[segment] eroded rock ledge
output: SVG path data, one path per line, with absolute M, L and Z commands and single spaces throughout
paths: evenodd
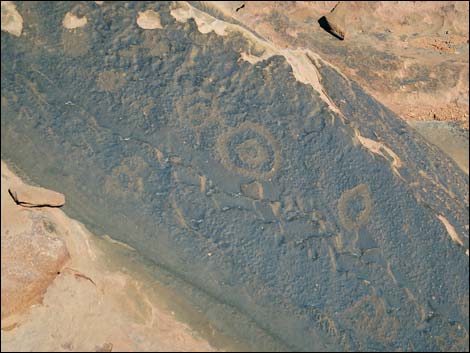
M 34 187 L 22 184 L 14 187 L 8 188 L 8 193 L 13 199 L 16 204 L 25 207 L 62 207 L 65 203 L 65 198 L 63 194 L 42 188 L 38 187 Z
M 129 247 L 107 237 L 100 241 L 94 237 L 79 223 L 67 217 L 57 206 L 64 204 L 64 195 L 45 189 L 26 185 L 1 161 L 1 337 L 2 351 L 157 351 L 214 351 L 213 347 L 205 340 L 199 337 L 185 324 L 176 320 L 173 313 L 163 307 L 153 284 L 150 289 L 145 281 L 143 266 L 139 266 L 136 272 L 131 272 L 115 251 L 115 246 L 130 251 Z M 31 205 L 54 205 L 57 207 L 34 208 L 23 207 L 18 201 Z M 102 245 L 108 241 L 112 248 Z

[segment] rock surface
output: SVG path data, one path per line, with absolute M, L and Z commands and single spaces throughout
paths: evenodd
M 1 1 L 1 30 L 9 33 L 17 37 L 21 36 L 23 27 L 23 19 L 21 15 L 17 10 L 15 4 L 11 1 Z
M 47 215 L 40 210 L 29 210 L 15 203 L 8 190 L 17 190 L 20 196 L 20 200 L 26 200 L 28 204 L 47 201 L 53 203 L 57 200 L 56 196 L 60 194 L 41 188 L 34 188 L 24 184 L 11 173 L 2 160 L 1 169 L 1 246 L 2 253 L 1 268 L 2 277 L 1 286 L 1 315 L 2 319 L 10 315 L 22 313 L 33 304 L 40 303 L 47 289 L 69 258 L 69 254 L 63 239 L 57 234 L 55 225 Z
M 262 3 L 265 7 L 281 6 L 271 23 L 280 23 L 278 32 L 252 26 L 216 11 L 205 3 L 152 3 L 151 9 L 159 14 L 163 29 L 143 30 L 135 23 L 139 13 L 150 9 L 146 2 L 81 3 L 81 14 L 90 20 L 79 32 L 64 30 L 60 22 L 73 4 L 24 3 L 20 7 L 27 23 L 39 25 L 29 36 L 2 36 L 2 154 L 18 163 L 37 183 L 68 194 L 67 211 L 86 224 L 132 246 L 147 259 L 170 270 L 181 279 L 210 295 L 214 302 L 231 306 L 233 315 L 217 315 L 220 305 L 206 304 L 204 311 L 214 328 L 227 327 L 254 343 L 267 336 L 277 340 L 284 349 L 315 351 L 402 350 L 468 350 L 468 223 L 468 177 L 451 159 L 421 137 L 400 118 L 368 94 L 357 82 L 323 58 L 328 50 L 362 67 L 378 68 L 390 61 L 383 52 L 373 52 L 336 46 L 355 41 L 353 27 L 347 41 L 338 41 L 322 31 L 320 40 L 304 37 L 305 48 L 289 48 L 288 42 L 276 40 L 282 29 L 282 3 Z M 416 66 L 400 78 L 413 80 L 421 67 Z M 445 83 L 443 78 L 431 82 L 436 95 Z M 234 314 L 249 318 L 251 327 L 233 320 Z M 367 82 L 373 68 L 354 76 Z M 246 14 L 251 2 L 235 13 Z
M 152 10 L 145 10 L 147 11 L 139 12 L 139 13 L 136 21 L 139 26 L 140 27 L 144 29 L 161 29 L 163 28 L 161 24 L 160 18 L 158 12 L 156 12 Z
M 48 208 L 27 209 L 14 203 L 7 190 L 13 188 L 28 187 L 1 161 L 1 279 L 1 339 L 2 351 L 143 351 L 214 351 L 214 348 L 186 325 L 175 318 L 174 312 L 169 310 L 165 297 L 177 302 L 178 298 L 171 290 L 156 285 L 154 279 L 149 281 L 142 267 L 136 267 L 124 259 L 129 257 L 128 253 L 120 254 L 121 245 L 108 245 L 106 241 L 100 241 L 92 235 L 79 223 L 70 219 L 60 209 Z M 177 306 L 173 306 L 171 310 L 177 310 Z
M 8 193 L 13 199 L 17 204 L 26 207 L 62 207 L 65 203 L 65 198 L 63 194 L 42 188 L 23 184 L 21 185 L 12 186 L 8 188 Z
M 254 2 L 247 2 L 243 10 L 237 11 L 231 2 L 209 2 L 204 3 L 206 7 L 214 9 L 233 21 L 240 23 L 280 46 L 292 49 L 309 48 L 322 56 L 360 84 L 367 92 L 407 121 L 455 121 L 468 129 L 469 115 L 468 95 L 469 21 L 469 2 L 386 2 L 378 1 L 370 2 L 338 1 Z M 347 41 L 339 41 L 321 28 L 317 21 L 325 16 L 342 31 L 347 30 Z
M 346 18 L 348 14 L 348 6 L 344 2 L 340 2 L 331 10 L 332 11 L 323 18 L 326 20 L 327 27 L 326 30 L 330 32 L 337 37 L 343 41 L 346 36 L 347 31 L 346 29 L 347 27 Z
M 84 17 L 79 17 L 70 12 L 68 12 L 64 17 L 62 24 L 63 24 L 64 28 L 72 30 L 73 29 L 79 28 L 85 26 L 87 23 L 87 19 L 84 15 Z
M 469 174 L 469 136 L 468 131 L 462 130 L 453 124 L 442 122 L 435 122 L 420 121 L 416 122 L 411 122 L 410 125 L 414 127 L 418 132 L 430 142 L 436 145 L 455 160 L 462 170 Z

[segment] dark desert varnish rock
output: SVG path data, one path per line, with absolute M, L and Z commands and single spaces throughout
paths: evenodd
M 219 305 L 226 305 L 251 320 L 290 350 L 443 350 L 468 348 L 468 178 L 449 157 L 427 143 L 395 115 L 364 92 L 362 88 L 319 59 L 315 63 L 321 84 L 322 96 L 311 86 L 298 82 L 284 56 L 275 55 L 252 64 L 241 59 L 241 52 L 262 56 L 265 49 L 235 31 L 220 36 L 199 23 L 190 18 L 177 21 L 168 3 L 123 2 L 98 4 L 40 3 L 18 3 L 28 35 L 18 37 L 2 34 L 2 155 L 13 160 L 38 183 L 67 194 L 66 211 L 100 233 L 107 233 L 137 249 L 143 256 L 209 294 Z M 256 342 L 255 333 L 214 314 L 217 306 L 207 306 L 207 313 L 217 325 Z M 158 12 L 162 29 L 142 29 L 135 23 L 139 13 L 148 9 Z M 62 20 L 69 10 L 88 19 L 87 26 L 71 30 L 61 27 Z M 450 224 L 462 243 L 448 234 Z

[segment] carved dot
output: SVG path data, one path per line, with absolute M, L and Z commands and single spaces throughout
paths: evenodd
M 263 162 L 268 159 L 268 153 L 266 149 L 257 141 L 253 139 L 244 142 L 237 146 L 236 148 L 239 158 L 245 163 L 256 167 L 260 167 Z

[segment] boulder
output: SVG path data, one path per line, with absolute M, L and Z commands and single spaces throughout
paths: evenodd
M 63 204 L 63 195 L 44 189 L 18 185 L 19 181 L 2 162 L 1 195 L 1 254 L 1 314 L 2 320 L 10 315 L 22 313 L 33 304 L 40 303 L 43 295 L 69 257 L 69 254 L 64 241 L 58 233 L 56 224 L 49 216 L 38 209 L 26 209 L 17 206 L 7 191 L 9 187 L 13 186 L 19 199 L 35 203 L 42 203 Z M 36 195 L 33 191 L 39 190 L 43 194 Z M 53 196 L 48 198 L 48 193 Z

